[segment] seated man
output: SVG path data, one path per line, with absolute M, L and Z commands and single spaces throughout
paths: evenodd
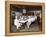
M 29 28 L 30 24 L 36 20 L 37 18 L 37 16 L 28 16 L 29 19 L 26 20 L 29 22 L 26 23 L 28 28 Z
M 17 19 L 17 16 L 15 16 L 14 24 L 17 28 L 18 30 L 20 26 L 21 27 L 22 24 L 18 22 L 20 21 Z

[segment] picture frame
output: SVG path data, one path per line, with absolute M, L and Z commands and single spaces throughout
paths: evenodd
M 45 4 L 44 3 L 36 3 L 37 2 L 5 1 L 5 34 L 6 34 L 6 36 L 15 36 L 15 35 L 33 35 L 33 34 L 44 34 L 45 33 Z M 10 20 L 11 19 L 11 16 L 10 15 L 11 15 L 11 12 L 10 12 L 10 4 L 12 4 L 13 5 L 16 6 L 16 5 L 22 5 L 22 6 L 26 6 L 27 5 L 27 6 L 31 6 L 32 8 L 35 8 L 34 6 L 37 6 L 37 8 L 36 9 L 38 8 L 38 9 L 41 9 L 41 12 L 42 14 L 41 14 L 41 18 L 42 18 L 42 25 L 40 25 L 41 28 L 40 28 L 40 31 L 33 31 L 33 32 L 31 31 L 31 32 L 27 32 L 27 31 L 26 32 L 17 32 L 15 33 L 15 32 L 10 32 L 10 22 L 12 22 Z M 41 8 L 39 7 L 38 6 L 41 6 Z M 37 10 L 36 11 L 37 12 Z M 14 5 L 15 4 L 15 5 Z M 20 6 L 21 7 L 21 6 Z M 32 6 L 33 6 L 33 7 Z M 42 8 L 42 9 L 41 8 Z M 39 10 L 38 10 L 39 11 Z M 42 30 L 41 30 L 42 29 Z

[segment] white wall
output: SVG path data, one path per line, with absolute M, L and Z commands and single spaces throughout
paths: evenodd
M 0 37 L 5 37 L 4 35 L 5 35 L 5 0 L 0 0 Z M 16 36 L 16 37 L 45 37 L 46 36 L 46 34 L 39 34 L 39 35 L 24 35 L 24 36 Z M 26 2 L 41 2 L 41 3 L 43 2 L 46 3 L 46 0 L 16 0 L 16 1 L 26 1 Z M 46 15 L 45 15 L 45 20 L 46 20 Z M 45 5 L 46 6 L 46 4 Z M 45 13 L 46 14 L 46 12 Z M 46 7 L 45 7 L 46 8 Z M 45 11 L 46 11 L 46 10 Z M 46 23 L 45 24 L 46 24 Z M 45 25 L 46 26 L 46 25 Z M 46 30 L 45 31 L 46 31 Z M 15 37 L 15 36 L 14 37 Z

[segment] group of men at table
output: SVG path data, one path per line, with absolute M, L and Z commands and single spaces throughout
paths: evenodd
M 37 18 L 36 14 L 35 16 L 28 16 L 28 20 L 25 16 L 25 20 L 21 17 L 20 17 L 19 21 L 17 18 L 19 17 L 15 16 L 14 23 L 14 24 L 17 28 L 18 30 L 20 26 L 21 28 L 21 25 L 24 25 L 22 24 L 26 22 L 27 28 L 29 28 L 32 22 L 34 22 Z

